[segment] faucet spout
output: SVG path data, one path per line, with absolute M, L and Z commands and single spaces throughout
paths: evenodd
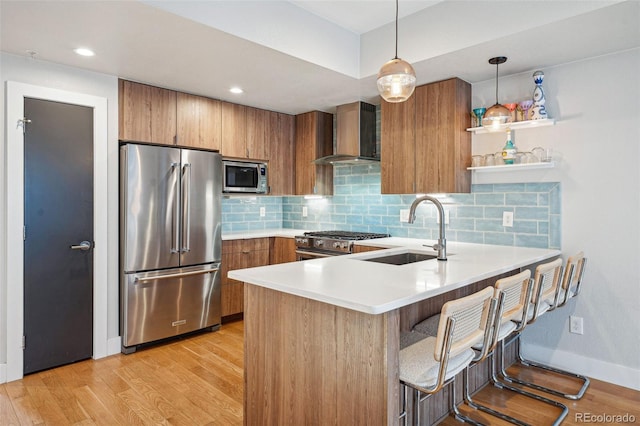
M 439 200 L 431 196 L 425 195 L 414 200 L 410 207 L 408 223 L 414 223 L 416 215 L 415 213 L 418 205 L 424 201 L 429 201 L 433 203 L 438 211 L 439 221 L 439 238 L 437 243 L 432 248 L 438 252 L 437 259 L 441 261 L 447 261 L 446 249 L 445 226 L 445 215 L 443 206 Z

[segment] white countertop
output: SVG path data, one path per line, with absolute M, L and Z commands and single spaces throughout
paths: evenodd
M 439 261 L 435 259 L 403 265 L 392 265 L 360 260 L 388 254 L 403 253 L 408 251 L 435 254 L 433 250 L 422 244 L 433 245 L 436 241 L 391 237 L 359 242 L 357 244 L 393 248 L 377 251 L 230 271 L 228 277 L 244 282 L 370 314 L 381 314 L 467 285 L 518 268 L 558 256 L 562 253 L 557 250 L 448 242 L 448 261 Z
M 294 229 L 277 228 L 275 229 L 252 230 L 237 232 L 222 233 L 222 240 L 231 240 L 246 239 L 270 237 L 281 237 L 292 238 L 298 235 L 302 235 L 306 230 Z

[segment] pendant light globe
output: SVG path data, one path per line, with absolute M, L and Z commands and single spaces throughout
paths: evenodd
M 394 58 L 383 65 L 380 70 L 377 77 L 377 85 L 380 96 L 386 101 L 392 103 L 404 102 L 413 94 L 416 84 L 416 75 L 412 66 L 407 62 L 398 58 Z
M 409 63 L 399 58 L 397 54 L 398 50 L 398 0 L 396 0 L 395 33 L 395 57 L 382 66 L 377 76 L 377 86 L 380 96 L 386 101 L 392 103 L 397 103 L 406 101 L 414 92 L 416 84 L 416 76 L 415 71 Z
M 482 123 L 484 127 L 498 127 L 502 124 L 505 124 L 510 119 L 511 115 L 509 110 L 498 102 L 498 68 L 499 64 L 505 63 L 508 58 L 501 56 L 489 59 L 489 63 L 496 66 L 496 103 L 486 111 Z

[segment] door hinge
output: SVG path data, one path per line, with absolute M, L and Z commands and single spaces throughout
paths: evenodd
M 22 336 L 21 343 L 21 348 L 24 350 L 26 347 L 26 340 L 25 336 Z
M 24 117 L 18 120 L 18 127 L 22 126 L 23 134 L 26 133 L 26 124 L 32 122 L 31 120 L 25 117 Z

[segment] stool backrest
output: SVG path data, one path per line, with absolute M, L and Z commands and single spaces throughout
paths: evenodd
M 557 259 L 537 266 L 533 281 L 533 302 L 535 310 L 532 318 L 529 322 L 535 321 L 538 316 L 538 307 L 544 300 L 548 301 L 551 306 L 549 310 L 553 310 L 558 302 L 558 295 L 560 291 L 560 279 L 562 276 L 562 259 Z
M 531 278 L 531 270 L 524 270 L 524 271 L 512 276 L 500 279 L 495 283 L 495 296 L 498 300 L 497 313 L 497 320 L 499 324 L 504 324 L 510 321 L 515 321 L 519 323 L 519 329 L 523 328 L 526 321 L 527 309 L 531 300 L 533 285 Z
M 562 306 L 567 302 L 569 298 L 577 296 L 580 290 L 583 275 L 587 259 L 584 257 L 584 253 L 582 251 L 574 255 L 569 257 L 566 264 L 561 285 L 564 292 L 563 300 L 561 300 L 558 306 Z
M 487 288 L 465 297 L 447 302 L 442 307 L 435 347 L 434 357 L 437 362 L 457 355 L 470 348 L 477 343 L 482 342 L 491 331 L 495 314 L 495 306 L 496 302 L 493 296 L 493 287 Z

